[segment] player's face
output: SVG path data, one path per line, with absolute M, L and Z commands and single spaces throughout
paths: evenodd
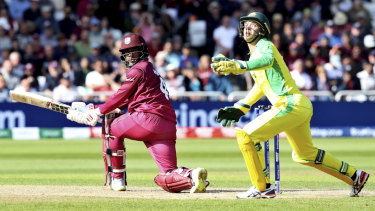
M 137 61 L 141 53 L 138 51 L 134 51 L 130 52 L 123 52 L 121 55 L 121 60 L 125 63 L 127 67 L 132 67 Z
M 244 23 L 243 36 L 246 41 L 250 41 L 251 40 L 259 34 L 260 30 L 259 25 L 257 24 L 253 21 L 247 21 Z

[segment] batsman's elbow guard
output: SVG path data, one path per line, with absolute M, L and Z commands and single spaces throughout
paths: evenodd
M 190 178 L 179 174 L 180 173 L 174 172 L 170 172 L 172 173 L 161 174 L 157 175 L 154 179 L 155 183 L 159 186 L 165 190 L 169 192 L 174 193 L 180 192 L 184 190 L 190 189 L 194 186 L 193 185 Z
M 236 108 L 240 109 L 244 114 L 248 113 L 251 108 L 251 107 L 250 105 L 240 101 L 239 101 L 235 103 L 234 106 Z

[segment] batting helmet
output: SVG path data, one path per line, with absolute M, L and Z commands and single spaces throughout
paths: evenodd
M 253 21 L 257 23 L 260 27 L 260 36 L 265 37 L 267 38 L 270 34 L 271 33 L 269 20 L 268 19 L 263 13 L 257 12 L 253 12 L 245 16 L 244 16 L 240 18 L 239 33 L 240 37 L 244 37 L 243 36 L 244 23 L 247 21 Z
M 149 56 L 149 53 L 147 45 L 145 41 L 142 36 L 139 35 L 134 33 L 131 33 L 127 35 L 121 40 L 121 46 L 119 50 L 121 54 L 120 55 L 121 61 L 125 63 L 126 66 L 130 67 Z M 131 59 L 126 60 L 127 57 Z

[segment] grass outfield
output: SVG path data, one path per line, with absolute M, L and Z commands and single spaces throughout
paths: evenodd
M 245 190 L 251 186 L 244 162 L 235 140 L 231 139 L 200 139 L 178 140 L 177 144 L 178 160 L 179 166 L 194 167 L 205 167 L 208 171 L 208 179 L 211 183 L 207 194 L 192 196 L 187 193 L 171 194 L 159 190 L 152 180 L 159 171 L 142 142 L 126 141 L 127 153 L 128 191 L 121 193 L 114 192 L 102 186 L 104 181 L 104 166 L 101 154 L 101 140 L 97 139 L 87 140 L 69 140 L 15 141 L 0 139 L 0 210 L 114 210 L 119 208 L 129 210 L 162 210 L 173 208 L 173 210 L 214 210 L 218 209 L 233 210 L 265 210 L 269 209 L 278 210 L 300 209 L 304 210 L 331 209 L 349 210 L 358 209 L 373 210 L 375 206 L 375 139 L 357 138 L 348 138 L 334 139 L 314 139 L 315 146 L 328 151 L 338 158 L 372 174 L 363 192 L 364 197 L 356 198 L 345 197 L 350 187 L 342 182 L 313 168 L 294 163 L 291 158 L 291 148 L 286 140 L 280 140 L 281 189 L 285 191 L 275 200 L 234 200 L 236 192 Z M 302 196 L 302 189 L 316 194 L 309 197 Z M 161 196 L 148 197 L 149 192 L 153 192 Z M 43 193 L 39 193 L 39 188 L 50 189 Z M 227 195 L 223 198 L 217 198 L 221 192 Z M 271 141 L 271 157 L 273 160 L 273 145 Z M 76 189 L 67 192 L 63 187 Z M 81 189 L 82 194 L 73 195 Z M 337 189 L 337 194 L 328 195 L 324 193 L 335 193 Z

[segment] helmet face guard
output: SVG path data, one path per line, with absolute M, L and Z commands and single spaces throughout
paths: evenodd
M 139 46 L 126 49 L 120 50 L 120 57 L 121 61 L 125 64 L 126 67 L 132 67 L 132 66 L 148 57 L 149 55 L 148 51 L 147 46 L 143 45 Z

